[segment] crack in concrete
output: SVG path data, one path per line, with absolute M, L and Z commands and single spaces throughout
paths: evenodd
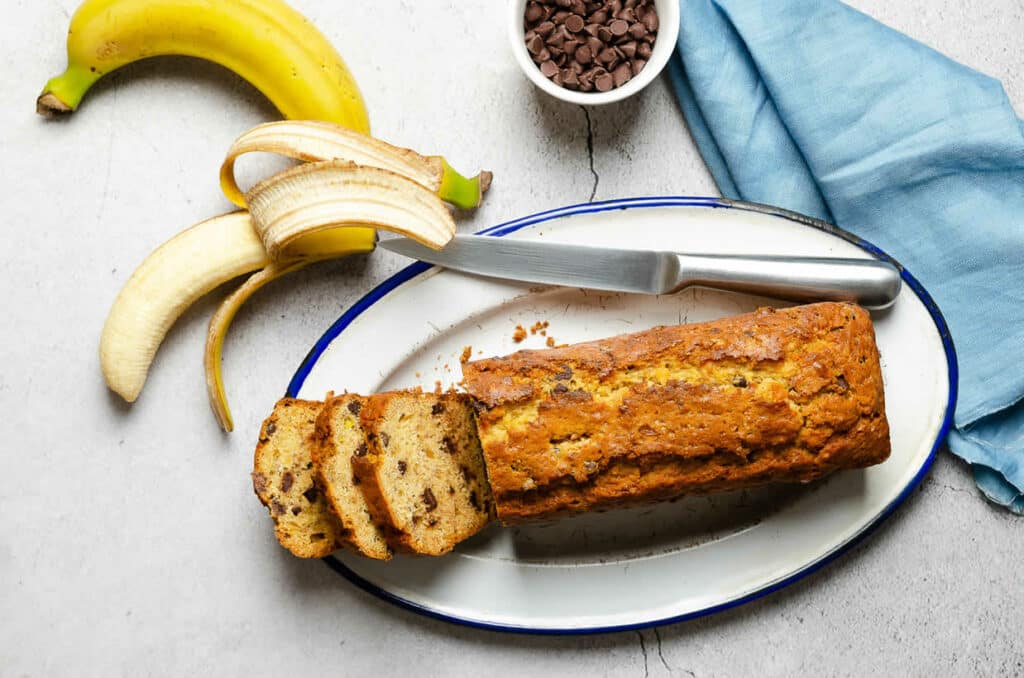
M 657 644 L 656 647 L 658 656 L 661 663 L 668 673 L 672 676 L 672 670 L 669 666 L 663 654 L 662 645 L 662 641 L 659 629 L 655 626 L 653 629 Z
M 644 638 L 641 631 L 637 629 L 636 633 L 639 640 L 641 652 L 642 652 L 644 663 L 644 678 L 649 678 L 648 656 Z
M 579 105 L 585 116 L 587 127 L 587 148 L 589 164 L 589 170 L 593 178 L 593 182 L 591 191 L 588 202 L 593 202 L 595 198 L 599 183 L 599 176 L 595 169 L 594 150 L 594 141 L 592 120 L 588 109 L 584 105 Z

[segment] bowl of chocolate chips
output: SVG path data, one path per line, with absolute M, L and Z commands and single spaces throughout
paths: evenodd
M 588 105 L 604 104 L 621 100 L 639 91 L 655 79 L 668 62 L 675 47 L 679 28 L 679 0 L 510 0 L 510 35 L 515 58 L 529 79 L 544 91 L 567 102 Z

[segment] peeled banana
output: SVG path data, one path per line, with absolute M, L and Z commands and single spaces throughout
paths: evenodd
M 235 212 L 204 221 L 179 234 L 153 252 L 133 274 L 120 292 L 109 313 L 101 335 L 100 348 L 101 367 L 109 387 L 129 402 L 135 401 L 142 388 L 155 353 L 167 332 L 184 310 L 201 297 L 224 282 L 262 268 L 271 263 L 265 249 L 254 230 L 248 212 Z
M 284 117 L 327 120 L 361 132 L 369 132 L 369 123 L 362 97 L 344 62 L 329 41 L 308 20 L 281 0 L 85 0 L 72 17 L 67 39 L 68 69 L 48 81 L 37 102 L 37 110 L 44 115 L 69 113 L 77 108 L 86 92 L 102 76 L 122 66 L 151 56 L 176 55 L 203 58 L 228 68 L 253 84 L 277 107 Z
M 491 173 L 484 171 L 469 179 L 458 173 L 441 156 L 424 156 L 412 150 L 395 146 L 370 136 L 327 122 L 304 120 L 269 122 L 253 128 L 236 139 L 229 149 L 220 171 L 222 189 L 229 200 L 241 208 L 246 206 L 243 193 L 238 186 L 234 171 L 236 160 L 244 154 L 255 152 L 274 153 L 301 161 L 346 160 L 359 165 L 386 169 L 415 181 L 453 205 L 462 209 L 470 209 L 478 206 L 491 181 Z
M 239 276 L 275 266 L 253 226 L 249 213 L 242 211 L 219 216 L 200 223 L 182 232 L 151 253 L 136 270 L 119 293 L 108 315 L 100 340 L 100 359 L 102 372 L 109 387 L 130 403 L 136 400 L 144 384 L 155 353 L 170 327 L 187 308 L 213 289 Z M 324 231 L 300 242 L 300 247 L 288 252 L 292 265 L 359 252 L 372 251 L 375 243 L 375 231 L 365 228 L 349 228 Z

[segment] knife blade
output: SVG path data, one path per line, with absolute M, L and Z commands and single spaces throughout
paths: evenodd
M 380 241 L 379 246 L 395 253 L 450 269 L 496 278 L 609 291 L 650 294 L 670 294 L 693 285 L 757 294 L 798 301 L 827 300 L 854 301 L 868 308 L 885 308 L 894 302 L 901 287 L 901 272 L 891 263 L 872 259 L 704 254 L 610 248 L 471 235 L 456 235 L 443 250 L 432 250 L 408 238 L 400 237 Z

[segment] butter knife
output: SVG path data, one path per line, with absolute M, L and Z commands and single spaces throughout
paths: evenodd
M 602 290 L 660 295 L 674 293 L 690 286 L 699 286 L 767 296 L 796 301 L 835 300 L 852 301 L 871 309 L 883 309 L 893 304 L 901 288 L 900 271 L 892 263 L 870 259 L 706 254 L 607 248 L 472 235 L 457 235 L 441 250 L 433 250 L 405 237 L 382 240 L 379 246 L 395 253 L 450 269 L 501 279 Z

